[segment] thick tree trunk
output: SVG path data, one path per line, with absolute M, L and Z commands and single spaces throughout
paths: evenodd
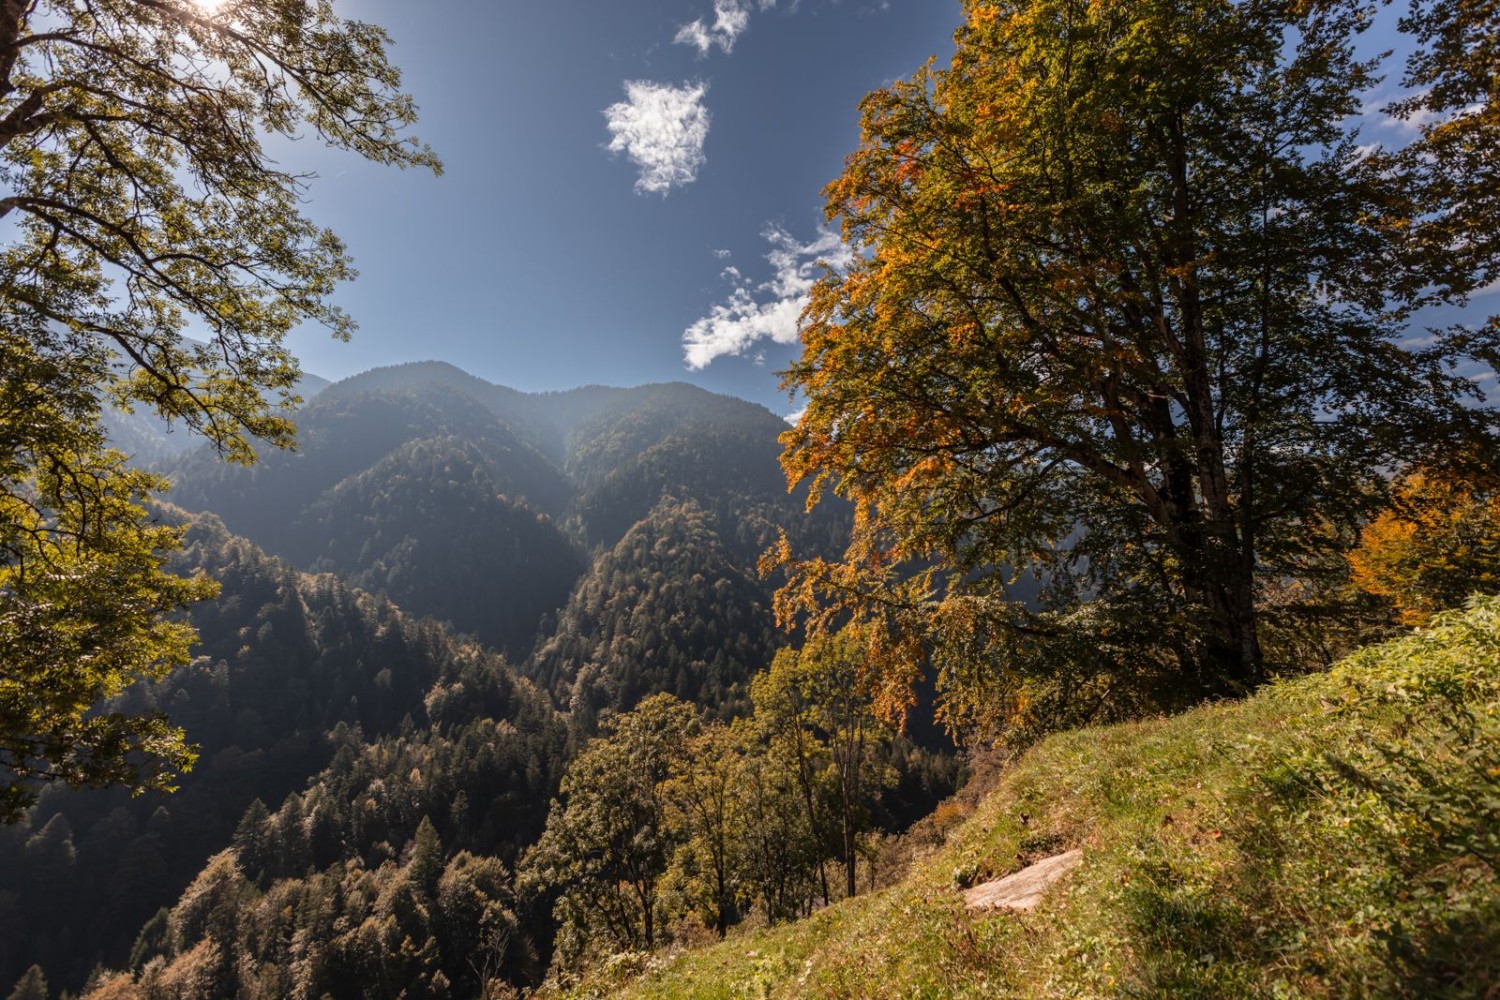
M 0 0 L 0 97 L 7 97 L 15 90 L 12 75 L 20 50 L 20 38 L 23 26 L 27 20 L 31 5 L 27 0 Z
M 1255 606 L 1253 569 L 1235 554 L 1225 553 L 1233 571 L 1226 574 L 1218 590 L 1220 606 L 1214 609 L 1219 626 L 1213 666 L 1218 668 L 1215 672 L 1226 686 L 1228 694 L 1245 694 L 1253 690 L 1264 680 L 1264 664 L 1258 636 L 1258 614 Z
M 1192 482 L 1176 484 L 1176 524 L 1168 528 L 1176 540 L 1186 596 L 1208 615 L 1204 654 L 1198 668 L 1198 684 L 1208 696 L 1248 694 L 1264 675 L 1256 621 L 1253 545 L 1240 537 L 1225 451 L 1213 357 L 1208 348 L 1203 305 L 1195 272 L 1200 253 L 1193 225 L 1195 199 L 1181 114 L 1167 119 L 1169 162 L 1174 202 L 1172 259 L 1179 272 L 1172 280 L 1172 293 L 1178 307 L 1179 349 L 1186 427 L 1192 455 L 1182 455 L 1177 470 Z
M 1223 523 L 1216 526 L 1195 525 L 1196 530 L 1178 531 L 1177 554 L 1181 564 L 1185 598 L 1205 615 L 1203 651 L 1194 667 L 1193 685 L 1203 697 L 1240 696 L 1254 690 L 1264 679 L 1264 662 L 1258 636 L 1258 615 L 1254 597 L 1254 569 L 1235 542 L 1233 524 Z

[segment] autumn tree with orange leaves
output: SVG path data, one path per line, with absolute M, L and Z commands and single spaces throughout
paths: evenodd
M 1420 304 L 1457 301 L 1494 277 L 1498 255 L 1465 236 L 1455 205 L 1481 220 L 1489 202 L 1480 184 L 1442 183 L 1439 154 L 1493 171 L 1500 143 L 1483 115 L 1444 153 L 1425 124 L 1426 150 L 1363 149 L 1352 126 L 1378 73 L 1353 50 L 1373 13 L 1362 4 L 1281 0 L 968 0 L 951 67 L 929 67 L 865 98 L 861 145 L 826 192 L 828 214 L 855 252 L 851 267 L 820 280 L 804 317 L 802 355 L 785 374 L 785 386 L 807 398 L 806 416 L 784 438 L 788 478 L 853 500 L 857 522 L 842 560 L 802 560 L 785 544 L 767 558 L 790 571 L 778 611 L 819 631 L 853 618 L 880 624 L 866 656 L 886 709 L 899 714 L 925 657 L 936 660 L 942 709 L 960 729 L 987 712 L 1014 726 L 1041 717 L 1072 722 L 1249 691 L 1285 664 L 1271 636 L 1300 610 L 1295 603 L 1264 607 L 1266 587 L 1342 568 L 1341 551 L 1385 501 L 1389 472 L 1414 461 L 1453 472 L 1494 462 L 1500 416 L 1469 376 L 1500 359 L 1500 327 L 1442 330 L 1410 339 L 1406 320 Z M 1442 121 L 1475 86 L 1443 49 L 1470 30 L 1430 3 L 1404 25 L 1420 44 L 1408 78 L 1468 80 L 1393 111 Z M 1041 597 L 1019 600 L 1028 575 Z
M 1500 490 L 1495 482 L 1456 481 L 1449 477 L 1415 472 L 1404 478 L 1395 491 L 1392 505 L 1361 531 L 1360 544 L 1349 555 L 1353 583 L 1364 592 L 1388 601 L 1402 625 L 1422 626 L 1438 611 L 1460 606 L 1472 593 L 1500 593 Z

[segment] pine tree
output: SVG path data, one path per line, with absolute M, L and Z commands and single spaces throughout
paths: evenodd
M 46 978 L 40 966 L 32 965 L 17 983 L 6 1000 L 48 1000 L 49 992 Z

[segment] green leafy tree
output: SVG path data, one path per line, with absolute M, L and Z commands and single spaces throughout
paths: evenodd
M 822 839 L 806 806 L 798 747 L 792 740 L 764 740 L 760 723 L 735 722 L 736 738 L 747 746 L 737 778 L 739 820 L 734 841 L 734 870 L 747 895 L 757 904 L 771 923 L 807 917 L 819 900 L 828 898 Z
M 752 690 L 757 720 L 777 739 L 790 743 L 799 773 L 806 774 L 806 797 L 810 827 L 823 828 L 836 845 L 844 868 L 846 897 L 857 893 L 857 868 L 861 837 L 869 826 L 869 805 L 881 782 L 875 750 L 890 739 L 890 731 L 875 717 L 867 690 L 867 639 L 853 628 L 831 635 L 812 638 L 801 650 L 786 648 L 779 650 L 770 669 L 755 679 Z
M 811 859 L 820 899 L 826 902 L 833 899 L 827 869 L 827 844 L 830 838 L 831 821 L 827 811 L 825 747 L 811 725 L 801 686 L 795 676 L 801 660 L 796 650 L 787 648 L 778 651 L 770 669 L 753 678 L 751 693 L 755 708 L 754 720 L 766 748 L 755 770 L 756 796 L 785 809 L 787 800 L 776 792 L 789 776 L 794 783 L 801 815 L 798 826 L 804 834 L 803 851 L 791 852 Z M 774 771 L 769 777 L 763 773 L 764 762 L 772 762 Z
M 103 405 L 141 406 L 202 433 L 233 461 L 251 461 L 253 439 L 287 447 L 294 431 L 285 414 L 300 372 L 282 340 L 298 324 L 319 323 L 345 338 L 354 324 L 327 296 L 355 272 L 340 240 L 299 213 L 304 181 L 268 157 L 265 139 L 309 133 L 380 163 L 440 169 L 432 152 L 405 134 L 416 112 L 385 52 L 388 37 L 377 27 L 336 17 L 329 0 L 233 0 L 211 7 L 184 0 L 41 0 L 0 4 L 0 215 L 8 229 L 0 254 L 0 718 L 0 820 L 14 820 L 41 781 L 164 788 L 193 759 L 182 734 L 158 717 L 88 712 L 137 677 L 154 675 L 182 661 L 191 633 L 164 617 L 212 588 L 161 573 L 160 561 L 175 546 L 176 532 L 147 523 L 138 499 L 164 483 L 128 469 L 106 446 L 99 419 Z
M 1418 219 L 1409 248 L 1418 260 L 1418 271 L 1441 290 L 1462 292 L 1500 279 L 1500 119 L 1500 34 L 1495 31 L 1497 11 L 1493 0 L 1420 0 L 1412 3 L 1400 26 L 1416 42 L 1402 81 L 1407 91 L 1388 110 L 1416 125 L 1421 137 L 1397 154 L 1398 163 L 1417 201 L 1433 209 Z M 1490 318 L 1492 328 L 1500 317 Z
M 736 843 L 743 829 L 744 818 L 741 807 L 742 740 L 728 724 L 712 722 L 687 741 L 684 754 L 676 764 L 666 790 L 674 811 L 674 821 L 682 843 L 673 865 L 682 873 L 688 899 L 720 937 L 739 919 L 739 869 Z
M 588 744 L 570 766 L 561 784 L 562 803 L 554 803 L 544 834 L 522 863 L 521 877 L 533 893 L 552 891 L 558 895 L 554 911 L 563 929 L 558 948 L 575 958 L 606 940 L 621 949 L 649 949 L 658 942 L 662 925 L 659 903 L 661 880 L 680 841 L 671 821 L 666 783 L 681 761 L 698 721 L 693 707 L 663 693 L 643 700 L 634 711 L 607 720 L 601 736 Z
M 1385 494 L 1389 470 L 1415 460 L 1441 467 L 1495 462 L 1497 415 L 1468 376 L 1500 358 L 1500 328 L 1436 330 L 1425 340 L 1403 339 L 1411 307 L 1463 297 L 1494 265 L 1453 259 L 1425 226 L 1448 193 L 1413 186 L 1410 164 L 1360 149 L 1351 125 L 1377 69 L 1353 52 L 1372 11 L 1351 3 L 969 0 L 950 68 L 928 68 L 865 98 L 862 143 L 825 195 L 853 252 L 852 265 L 819 281 L 804 317 L 802 357 L 785 373 L 785 386 L 807 397 L 807 414 L 784 437 L 787 475 L 856 502 L 856 524 L 843 560 L 798 560 L 784 544 L 771 557 L 793 569 L 777 610 L 784 620 L 809 611 L 814 630 L 830 630 L 849 612 L 886 629 L 884 709 L 905 709 L 927 641 L 958 632 L 964 641 L 934 643 L 947 699 L 982 698 L 1026 722 L 1048 705 L 1066 722 L 1129 709 L 1142 690 L 1157 704 L 1246 692 L 1284 663 L 1267 638 L 1304 611 L 1293 602 L 1264 613 L 1267 586 L 1343 567 L 1340 552 Z M 1044 584 L 1040 610 L 1009 599 L 1018 571 L 1034 572 Z M 1466 154 L 1494 169 L 1492 130 Z M 1429 29 L 1443 36 L 1449 4 L 1436 4 Z M 1493 66 L 1467 78 L 1493 97 Z
M 88 440 L 92 433 L 69 425 L 40 404 L 35 424 L 25 418 L 28 395 L 40 403 L 39 394 L 7 378 L 0 395 L 4 418 L 0 439 L 37 435 L 25 448 L 42 462 L 28 470 L 27 457 L 0 453 L 0 707 L 0 822 L 14 821 L 35 798 L 37 784 L 51 780 L 87 787 L 121 782 L 133 788 L 172 788 L 172 777 L 195 759 L 181 732 L 159 715 L 92 710 L 140 677 L 157 677 L 186 662 L 193 629 L 166 615 L 185 604 L 218 592 L 206 578 L 182 579 L 162 572 L 161 561 L 179 542 L 175 529 L 146 523 L 137 496 L 164 483 L 123 466 L 119 456 L 101 452 Z
M 512 910 L 511 875 L 499 861 L 459 852 L 446 867 L 438 887 L 438 933 L 443 943 L 448 977 L 460 995 L 487 996 L 497 992 L 507 976 L 517 978 L 518 971 L 530 972 L 535 959 Z

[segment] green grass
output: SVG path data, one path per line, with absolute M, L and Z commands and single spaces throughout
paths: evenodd
M 1500 985 L 1500 597 L 1440 618 L 1430 630 L 1361 652 L 1326 674 L 1275 685 L 1245 702 L 1207 707 L 1172 718 L 1061 734 L 1042 742 L 1012 767 L 944 845 L 890 889 L 834 905 L 801 922 L 737 935 L 709 947 L 650 956 L 621 956 L 562 993 L 575 996 L 706 997 L 1497 997 Z M 1010 873 L 1043 854 L 1081 846 L 1086 857 L 1031 914 L 969 914 L 958 885 Z

